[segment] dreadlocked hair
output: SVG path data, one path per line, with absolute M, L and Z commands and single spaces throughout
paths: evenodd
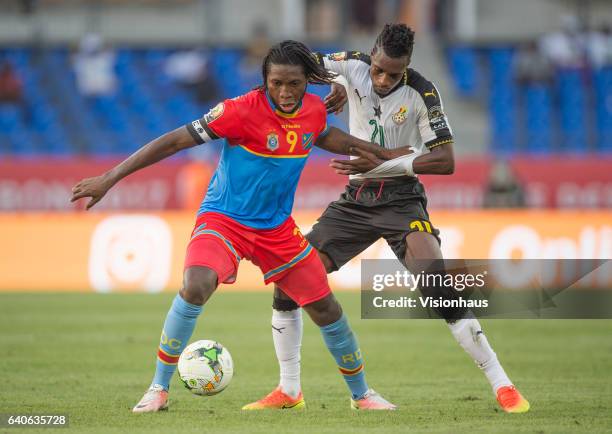
M 273 46 L 263 60 L 262 68 L 263 84 L 260 88 L 265 88 L 267 84 L 267 78 L 270 64 L 283 65 L 298 65 L 302 66 L 308 82 L 312 84 L 330 84 L 332 80 L 336 77 L 336 74 L 327 70 L 321 65 L 316 60 L 310 49 L 304 44 L 300 42 L 292 40 L 286 40 Z
M 414 44 L 414 31 L 409 27 L 404 24 L 386 24 L 376 40 L 375 49 L 382 48 L 386 55 L 392 58 L 397 58 L 405 56 L 411 57 Z

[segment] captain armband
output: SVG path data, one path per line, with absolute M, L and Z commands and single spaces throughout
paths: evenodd
M 186 125 L 186 128 L 197 143 L 200 144 L 218 139 L 219 137 L 214 133 L 203 119 L 199 120 L 196 120 Z

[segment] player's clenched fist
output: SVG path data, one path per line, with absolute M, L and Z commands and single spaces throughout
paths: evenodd
M 96 177 L 83 179 L 73 187 L 71 202 L 73 202 L 79 199 L 87 197 L 91 197 L 91 199 L 85 208 L 88 210 L 101 200 L 107 192 L 114 184 L 106 175 L 102 175 Z

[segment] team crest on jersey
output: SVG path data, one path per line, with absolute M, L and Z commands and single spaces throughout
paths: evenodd
M 338 53 L 333 53 L 328 55 L 329 60 L 336 61 L 343 61 L 347 59 L 347 52 L 336 52 Z
M 395 113 L 392 115 L 392 119 L 395 123 L 399 125 L 403 123 L 407 118 L 407 111 L 406 107 L 402 106 L 403 107 L 400 107 L 399 111 Z
M 204 118 L 207 123 L 210 123 L 217 119 L 223 114 L 224 110 L 224 103 L 219 103 L 208 112 L 204 117 Z
M 278 134 L 274 132 L 272 132 L 267 135 L 267 149 L 271 151 L 276 151 L 279 147 L 279 141 Z

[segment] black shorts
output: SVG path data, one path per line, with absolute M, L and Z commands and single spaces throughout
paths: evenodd
M 407 180 L 370 181 L 359 184 L 353 180 L 347 185 L 345 191 L 338 200 L 330 204 L 306 237 L 315 248 L 328 256 L 334 264 L 333 271 L 337 270 L 383 236 L 399 260 L 403 263 L 406 250 L 405 237 L 412 232 L 419 231 L 431 233 L 440 242 L 439 231 L 432 226 L 426 209 L 427 201 L 423 185 L 415 178 Z

